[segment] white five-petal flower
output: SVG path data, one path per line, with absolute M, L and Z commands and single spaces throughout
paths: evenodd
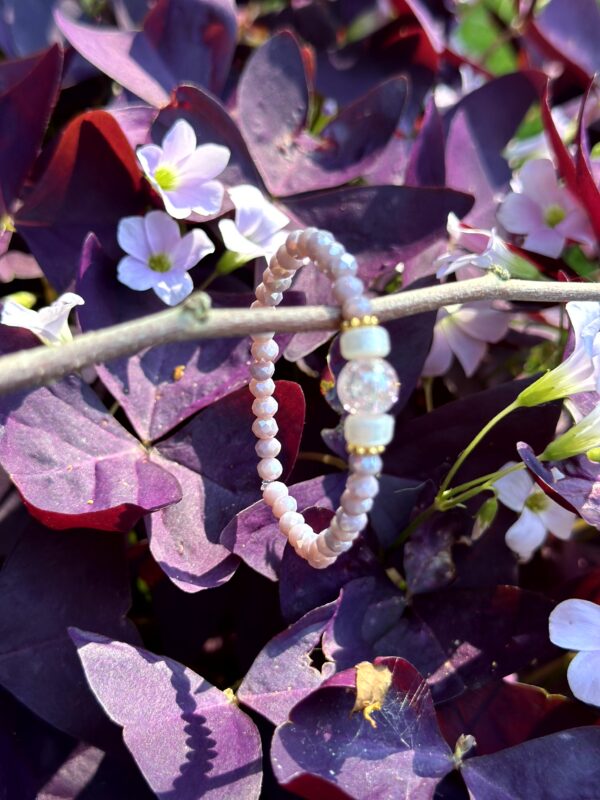
M 551 614 L 549 620 L 550 639 L 556 645 L 566 649 L 579 651 L 570 663 L 567 673 L 569 685 L 575 697 L 583 702 L 600 706 L 600 606 L 595 603 L 581 599 L 568 599 L 558 604 Z
M 230 153 L 229 148 L 211 143 L 198 146 L 195 131 L 187 121 L 180 119 L 170 129 L 162 140 L 162 147 L 154 144 L 144 146 L 138 149 L 137 156 L 147 178 L 162 198 L 167 212 L 176 219 L 185 219 L 193 212 L 206 216 L 217 214 L 221 208 L 225 189 L 220 182 L 214 179 L 223 172 L 229 161 Z
M 515 471 L 497 480 L 494 484 L 498 498 L 503 504 L 520 515 L 516 522 L 507 530 L 505 537 L 506 545 L 524 561 L 528 561 L 545 540 L 548 532 L 564 540 L 570 537 L 576 515 L 560 506 L 539 489 L 530 476 L 524 471 Z M 508 462 L 503 469 L 513 466 L 517 462 Z
M 126 217 L 119 222 L 117 234 L 118 243 L 127 254 L 118 264 L 118 280 L 132 289 L 141 291 L 152 289 L 165 304 L 174 306 L 190 294 L 193 289 L 193 283 L 187 271 L 215 249 L 207 234 L 198 229 L 194 229 L 182 237 L 177 223 L 163 211 L 151 211 L 143 217 Z
M 225 247 L 230 251 L 253 258 L 263 255 L 268 258 L 284 243 L 287 234 L 283 230 L 290 221 L 288 217 L 267 200 L 259 189 L 250 185 L 241 185 L 228 190 L 235 207 L 235 220 L 224 219 L 219 222 L 219 228 Z
M 76 294 L 68 292 L 62 295 L 49 306 L 36 311 L 27 308 L 9 298 L 4 301 L 0 315 L 0 322 L 5 325 L 23 328 L 30 330 L 45 344 L 52 345 L 65 343 L 72 340 L 72 335 L 68 323 L 68 318 L 71 311 L 75 306 L 84 304 L 83 298 Z

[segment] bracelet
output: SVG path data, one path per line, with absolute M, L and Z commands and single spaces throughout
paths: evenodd
M 278 306 L 297 271 L 310 260 L 332 280 L 334 297 L 341 307 L 342 319 L 340 345 L 342 355 L 347 361 L 340 373 L 336 385 L 338 397 L 348 415 L 343 424 L 349 459 L 349 477 L 338 508 L 328 528 L 317 533 L 306 523 L 286 485 L 277 479 L 282 475 L 282 464 L 277 458 L 282 446 L 276 437 L 278 428 L 275 418 L 278 406 L 274 396 L 274 361 L 279 351 L 272 332 L 253 335 L 250 390 L 255 399 L 251 408 L 256 417 L 252 429 L 257 438 L 256 452 L 260 460 L 256 469 L 262 481 L 263 500 L 272 510 L 281 530 L 297 553 L 313 567 L 323 569 L 334 563 L 339 554 L 348 550 L 368 522 L 367 515 L 379 490 L 378 476 L 382 468 L 381 454 L 393 437 L 394 417 L 386 413 L 398 399 L 399 379 L 393 367 L 384 359 L 390 352 L 390 337 L 373 314 L 371 301 L 365 294 L 364 283 L 357 277 L 358 265 L 356 259 L 327 231 L 309 228 L 292 232 L 271 259 L 256 290 L 256 299 L 251 308 Z

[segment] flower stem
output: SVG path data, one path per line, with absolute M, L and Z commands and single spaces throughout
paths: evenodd
M 443 497 L 440 497 L 441 500 L 452 499 L 456 496 L 473 487 L 486 483 L 493 483 L 508 474 L 524 469 L 525 465 L 521 462 L 513 465 L 504 469 L 489 473 L 445 491 Z
M 435 502 L 414 518 L 388 549 L 388 552 L 392 552 L 399 548 L 403 543 L 407 541 L 415 530 L 416 530 L 434 514 L 438 509 Z
M 500 421 L 518 407 L 517 403 L 513 402 L 493 417 L 479 432 L 461 453 L 448 473 L 441 485 L 438 497 L 441 497 L 448 488 L 453 479 L 467 458 L 493 427 Z

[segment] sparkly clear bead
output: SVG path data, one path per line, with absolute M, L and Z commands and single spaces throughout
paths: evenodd
M 372 359 L 360 359 L 347 363 L 340 372 L 336 386 L 338 397 L 345 410 L 351 413 L 358 413 L 377 414 L 385 412 L 392 407 L 399 397 L 399 380 L 397 374 L 391 365 L 383 359 L 374 358 Z

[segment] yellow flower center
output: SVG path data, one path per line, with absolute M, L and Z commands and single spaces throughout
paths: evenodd
M 176 189 L 178 182 L 177 175 L 174 169 L 168 166 L 162 165 L 154 172 L 154 179 L 160 188 L 165 191 L 170 191 Z
M 553 204 L 548 207 L 545 211 L 544 219 L 546 223 L 549 227 L 553 228 L 561 222 L 563 221 L 566 216 L 565 210 L 559 205 Z
M 548 505 L 548 499 L 545 494 L 541 491 L 536 491 L 529 496 L 526 501 L 525 504 L 526 507 L 535 513 L 538 513 L 546 509 Z
M 164 253 L 160 253 L 151 255 L 148 261 L 148 265 L 150 269 L 156 272 L 163 273 L 168 272 L 172 266 L 170 258 Z

